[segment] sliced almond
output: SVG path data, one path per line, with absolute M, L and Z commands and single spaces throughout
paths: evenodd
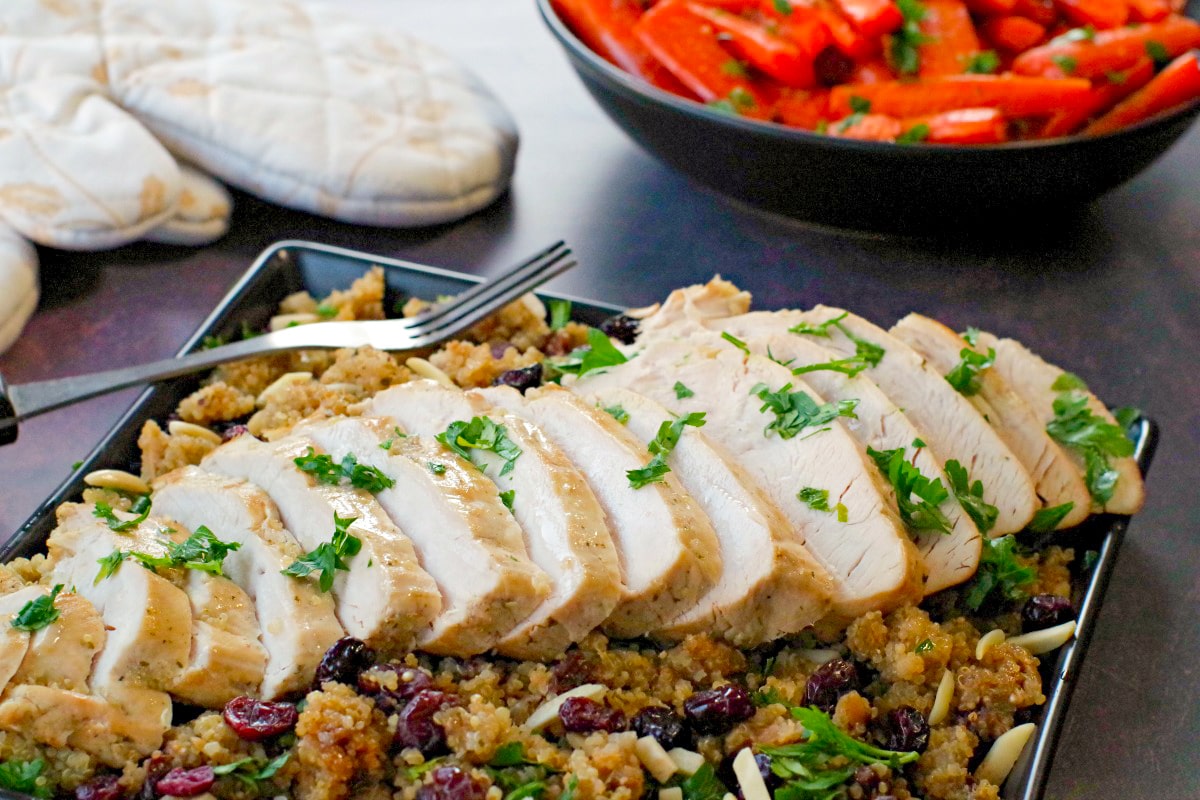
M 771 800 L 771 796 L 765 783 L 751 749 L 747 746 L 739 752 L 733 762 L 733 770 L 745 800 Z
M 601 684 L 584 684 L 546 701 L 535 710 L 526 721 L 523 727 L 530 732 L 538 732 L 548 724 L 557 719 L 560 708 L 567 699 L 575 697 L 582 697 L 600 702 L 607 692 L 607 687 Z
M 1034 655 L 1039 655 L 1051 652 L 1059 648 L 1073 637 L 1077 627 L 1076 620 L 1072 620 L 1053 627 L 1035 631 L 1010 638 L 1009 642 L 1024 648 Z
M 993 629 L 979 639 L 976 647 L 975 656 L 977 660 L 982 660 L 988 651 L 993 647 L 1004 642 L 1006 637 L 1005 633 L 999 629 Z
M 406 360 L 405 365 L 415 374 L 420 377 L 436 381 L 438 383 L 449 388 L 458 388 L 448 374 L 424 358 L 415 357 L 411 357 Z
M 668 755 L 674 762 L 679 772 L 685 775 L 690 776 L 694 774 L 706 763 L 704 758 L 700 753 L 683 748 L 674 748 L 668 752 Z
M 293 387 L 313 380 L 313 374 L 309 372 L 290 372 L 282 375 L 262 391 L 256 399 L 256 405 L 260 408 L 264 407 L 269 403 L 282 400 L 287 392 Z
M 676 763 L 658 741 L 653 736 L 643 736 L 636 741 L 635 751 L 642 764 L 659 783 L 664 783 L 677 772 Z
M 102 469 L 88 473 L 84 478 L 85 483 L 96 488 L 109 489 L 136 495 L 150 494 L 150 487 L 143 479 L 126 471 L 110 469 Z
M 659 790 L 658 796 L 658 800 L 683 800 L 683 792 L 681 787 L 667 787 Z
M 928 719 L 930 725 L 940 724 L 948 717 L 954 692 L 955 684 L 954 674 L 948 669 L 943 672 Z
M 986 780 L 998 787 L 1003 784 L 1036 729 L 1035 723 L 1025 723 L 1009 730 L 996 739 L 982 762 L 975 772 L 975 777 L 980 780 Z
M 168 430 L 171 435 L 176 436 L 188 436 L 205 440 L 218 445 L 222 443 L 221 436 L 215 432 L 202 426 L 180 420 L 172 420 L 168 425 Z

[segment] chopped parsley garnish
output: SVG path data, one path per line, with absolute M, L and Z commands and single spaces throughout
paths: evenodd
M 1086 482 L 1091 496 L 1101 504 L 1108 502 L 1114 493 L 1119 474 L 1110 464 L 1109 458 L 1132 456 L 1135 447 L 1122 426 L 1109 422 L 1094 414 L 1087 406 L 1088 397 L 1074 387 L 1060 393 L 1053 402 L 1054 419 L 1046 426 L 1047 433 L 1055 440 L 1082 456 L 1086 466 Z M 1058 389 L 1083 383 L 1065 372 L 1054 383 L 1052 388 Z
M 407 438 L 407 436 L 397 425 L 394 429 L 394 434 L 379 445 L 380 449 L 387 451 L 390 451 L 396 439 L 403 438 Z
M 200 346 L 202 350 L 214 349 L 222 346 L 227 343 L 224 337 L 219 335 L 207 335 L 202 338 Z
M 945 377 L 952 387 L 961 394 L 965 396 L 972 396 L 979 393 L 982 383 L 981 373 L 994 364 L 996 355 L 994 349 L 989 348 L 986 355 L 967 347 L 960 350 L 960 361 Z
M 301 471 L 312 474 L 318 482 L 333 486 L 342 485 L 344 481 L 354 487 L 376 493 L 395 486 L 395 481 L 376 468 L 360 464 L 354 454 L 349 453 L 339 462 L 335 462 L 329 454 L 316 455 L 313 447 L 309 446 L 305 455 L 292 459 Z
M 683 399 L 695 396 L 695 392 L 681 382 L 677 381 L 674 385 L 673 389 L 677 399 Z
M 759 411 L 763 413 L 771 412 L 775 417 L 764 429 L 764 436 L 769 437 L 775 432 L 783 439 L 792 439 L 805 428 L 823 425 L 839 417 L 858 418 L 854 411 L 859 401 L 855 399 L 819 404 L 804 392 L 791 392 L 792 383 L 786 384 L 773 393 L 765 383 L 758 383 L 749 392 L 764 402 Z
M 915 648 L 914 653 L 920 654 L 934 650 L 934 643 L 929 639 L 924 639 Z
M 1063 371 L 1055 380 L 1051 386 L 1052 391 L 1061 392 L 1074 390 L 1087 391 L 1088 389 L 1087 384 L 1077 375 L 1073 373 Z
M 731 90 L 726 98 L 710 101 L 707 105 L 715 110 L 732 115 L 738 115 L 745 111 L 755 108 L 756 104 L 754 97 L 746 88 L 738 86 Z
M 341 518 L 334 512 L 335 531 L 330 542 L 322 544 L 295 561 L 281 573 L 295 577 L 304 577 L 316 572 L 320 572 L 318 584 L 321 592 L 326 593 L 332 589 L 336 570 L 349 571 L 349 566 L 346 560 L 359 553 L 362 545 L 361 540 L 349 533 L 348 528 L 358 517 Z
M 268 780 L 277 774 L 290 758 L 291 752 L 286 751 L 265 763 L 252 757 L 243 758 L 227 764 L 212 767 L 213 773 L 218 776 L 232 776 L 250 789 L 257 790 L 260 783 Z
M 206 526 L 199 526 L 184 542 L 178 543 L 165 539 L 160 541 L 165 549 L 165 555 L 155 555 L 131 550 L 118 559 L 115 553 L 100 559 L 101 569 L 96 582 L 116 572 L 123 558 L 132 558 L 151 571 L 161 569 L 181 568 L 201 571 L 218 576 L 223 576 L 223 562 L 228 553 L 241 549 L 241 543 L 221 541 Z
M 326 302 L 317 306 L 316 313 L 321 319 L 331 319 L 337 316 L 339 312 L 338 307 Z
M 645 467 L 626 471 L 631 488 L 639 489 L 651 483 L 661 482 L 670 469 L 666 459 L 676 446 L 686 426 L 701 427 L 706 423 L 705 412 L 695 412 L 662 422 L 655 437 L 647 446 L 652 457 Z
M 844 523 L 848 518 L 848 510 L 844 504 L 839 502 L 833 507 L 829 507 L 829 490 L 818 489 L 811 487 L 805 487 L 797 494 L 797 498 L 814 510 L 823 512 L 836 513 L 838 521 Z
M 1073 75 L 1078 65 L 1077 61 L 1074 57 L 1064 54 L 1058 54 L 1051 57 L 1052 62 L 1062 71 L 1064 75 Z
M 578 778 L 572 775 L 566 783 L 565 789 L 560 796 L 560 800 L 575 800 L 575 796 L 578 788 Z
M 897 6 L 901 12 L 903 19 L 902 27 L 891 35 L 887 53 L 889 62 L 899 75 L 911 75 L 918 72 L 920 65 L 919 46 L 930 41 L 929 37 L 921 31 L 920 23 L 925 19 L 927 12 L 924 4 L 916 0 L 897 0 Z
M 621 405 L 617 404 L 612 406 L 604 407 L 603 410 L 621 424 L 627 424 L 630 418 L 629 413 Z
M 1140 409 L 1132 407 L 1120 407 L 1112 410 L 1112 413 L 1117 423 L 1123 430 L 1127 431 L 1144 415 Z
M 968 328 L 959 335 L 973 348 L 978 346 L 978 341 L 981 334 L 981 330 L 973 326 L 968 326 Z
M 684 800 L 722 800 L 726 795 L 728 790 L 718 778 L 712 764 L 705 762 L 694 774 L 685 778 L 677 783 L 683 794 Z
M 598 369 L 603 369 L 625 363 L 628 359 L 612 342 L 608 336 L 598 329 L 590 328 L 587 333 L 587 344 L 577 348 L 565 356 L 548 362 L 550 366 L 563 373 L 575 374 L 581 376 Z
M 475 462 L 470 451 L 476 450 L 493 452 L 505 462 L 498 476 L 504 476 L 512 471 L 518 458 L 523 452 L 508 436 L 506 428 L 487 417 L 473 417 L 470 421 L 457 421 L 450 423 L 445 432 L 436 435 L 435 439 L 448 447 L 466 460 L 484 471 L 484 467 Z
M 996 592 L 1003 600 L 1016 601 L 1025 599 L 1028 595 L 1026 589 L 1036 579 L 1036 570 L 1018 561 L 1018 545 L 1014 536 L 1008 535 L 1002 537 L 984 540 L 979 567 L 967 590 L 964 601 L 972 611 L 978 611 L 987 599 Z
M 721 64 L 721 72 L 726 76 L 738 78 L 746 78 L 749 74 L 745 65 L 741 62 L 735 59 L 731 59 Z
M 818 371 L 835 371 L 853 378 L 873 365 L 860 355 L 856 355 L 841 359 L 793 368 L 791 373 L 798 375 Z
M 899 144 L 913 144 L 922 142 L 929 138 L 931 130 L 928 124 L 923 123 L 919 123 L 903 132 L 894 140 Z
M 853 113 L 859 113 L 864 114 L 869 112 L 871 107 L 871 102 L 864 98 L 852 94 L 849 99 L 849 105 Z
M 800 335 L 808 335 L 826 338 L 831 338 L 830 328 L 836 326 L 848 316 L 848 312 L 844 312 L 836 317 L 817 324 L 813 324 L 803 321 L 789 328 L 788 332 Z
M 427 467 L 432 474 L 439 475 L 443 475 L 446 471 L 445 465 L 437 462 L 427 462 Z
M 1074 509 L 1074 501 L 1069 501 L 1057 506 L 1042 508 L 1035 513 L 1028 527 L 1032 531 L 1039 533 L 1045 533 L 1055 530 L 1066 516 Z
M 504 768 L 527 765 L 537 765 L 537 762 L 530 761 L 526 756 L 523 743 L 519 741 L 512 741 L 504 744 L 497 748 L 493 756 L 489 761 L 487 765 L 498 768 Z
M 993 528 L 997 520 L 999 512 L 997 507 L 986 502 L 983 498 L 983 484 L 978 479 L 971 483 L 967 470 L 956 459 L 945 462 L 945 470 L 951 488 L 964 511 L 971 517 L 980 533 L 986 534 Z
M 1116 85 L 1123 85 L 1129 78 L 1129 71 L 1105 70 L 1104 75 L 1106 81 L 1111 84 Z
M 500 500 L 510 512 L 513 510 L 513 503 L 515 499 L 515 489 L 510 489 L 499 493 Z
M 905 458 L 904 450 L 899 448 L 880 451 L 868 447 L 867 452 L 875 462 L 877 467 L 895 489 L 899 511 L 903 521 L 913 530 L 931 530 L 947 534 L 951 533 L 951 524 L 939 506 L 949 498 L 949 494 L 939 478 L 931 479 L 925 476 Z
M 38 783 L 38 779 L 44 770 L 45 764 L 43 759 L 39 758 L 29 762 L 15 761 L 8 761 L 0 762 L 0 788 L 14 792 L 29 794 L 41 798 L 48 798 L 52 795 L 49 787 Z
M 113 552 L 106 556 L 97 559 L 100 569 L 93 581 L 93 585 L 97 585 L 102 581 L 114 575 L 128 556 L 128 552 L 115 549 Z
M 1148 40 L 1145 44 L 1145 50 L 1157 66 L 1163 66 L 1171 60 L 1170 53 L 1164 44 L 1155 40 Z
M 728 332 L 722 332 L 720 337 L 724 340 L 732 344 L 740 350 L 747 354 L 751 354 L 748 345 L 742 340 Z
M 870 111 L 871 105 L 870 101 L 864 98 L 852 94 L 849 99 L 849 103 L 852 113 L 844 118 L 838 125 L 836 129 L 838 133 L 843 133 L 855 125 L 862 121 L 863 117 Z
M 63 589 L 63 584 L 56 584 L 48 595 L 43 595 L 25 603 L 11 621 L 11 627 L 17 630 L 31 632 L 39 630 L 48 626 L 60 618 L 60 613 L 54 605 L 56 598 Z
M 993 74 L 999 69 L 1000 61 L 996 52 L 992 50 L 986 50 L 973 53 L 966 57 L 964 67 L 964 72 L 968 74 Z
M 773 6 L 778 13 L 782 15 L 790 15 L 793 10 L 792 4 L 787 0 L 773 0 Z
M 831 338 L 830 328 L 835 327 L 855 345 L 855 356 L 840 360 L 848 364 L 863 363 L 871 367 L 877 367 L 886 353 L 885 349 L 874 343 L 856 336 L 841 323 L 848 315 L 847 311 L 838 316 L 817 324 L 802 322 L 788 329 L 789 332 L 799 335 L 808 335 L 826 338 Z M 815 368 L 809 367 L 804 370 L 809 371 Z
M 540 797 L 547 789 L 546 778 L 557 770 L 527 758 L 522 742 L 510 742 L 498 747 L 492 758 L 484 768 L 495 784 L 505 792 L 503 800 L 519 800 Z
M 572 310 L 572 304 L 570 300 L 556 299 L 551 299 L 547 301 L 550 312 L 550 317 L 549 326 L 552 331 L 563 329 L 570 322 Z
M 116 517 L 113 509 L 109 504 L 102 502 L 97 502 L 93 511 L 94 517 L 104 520 L 109 529 L 115 532 L 124 533 L 135 528 L 147 519 L 151 509 L 151 500 L 149 495 L 142 495 L 137 498 L 130 509 L 130 513 L 137 515 L 135 518 L 123 521 Z

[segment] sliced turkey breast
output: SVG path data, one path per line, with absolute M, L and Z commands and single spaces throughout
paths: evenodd
M 721 446 L 754 479 L 791 522 L 794 534 L 830 575 L 834 584 L 833 611 L 838 617 L 852 618 L 870 610 L 890 608 L 921 596 L 922 566 L 918 553 L 907 536 L 875 466 L 869 462 L 863 449 L 836 418 L 786 439 L 767 428 L 776 419 L 756 393 L 762 383 L 771 392 L 805 393 L 816 403 L 824 403 L 820 396 L 785 368 L 765 358 L 709 346 L 693 337 L 688 340 L 655 339 L 635 358 L 602 374 L 593 373 L 577 383 L 578 391 L 596 393 L 619 387 L 643 393 L 677 414 L 704 411 L 707 415 L 706 435 Z M 805 488 L 827 492 L 829 510 L 819 510 L 798 499 L 798 493 Z M 685 385 L 694 394 L 682 398 L 675 385 Z M 833 508 L 841 502 L 847 511 L 843 522 Z
M 415 436 L 397 436 L 394 423 L 380 418 L 340 418 L 301 426 L 298 430 L 339 461 L 352 454 L 360 464 L 378 469 L 396 484 L 377 493 L 378 503 L 411 539 L 425 568 L 442 592 L 443 610 L 417 642 L 422 649 L 433 653 L 462 656 L 485 652 L 538 607 L 551 588 L 546 575 L 528 559 L 521 530 L 502 501 L 495 483 L 436 441 Z
M 833 370 L 814 370 L 803 374 L 803 380 L 828 401 L 856 400 L 857 419 L 844 419 L 843 424 L 860 443 L 880 451 L 896 449 L 904 450 L 908 459 L 927 478 L 945 478 L 942 460 L 928 447 L 915 447 L 913 443 L 924 435 L 876 384 L 863 374 L 852 376 Z M 977 570 L 983 540 L 975 524 L 952 497 L 938 506 L 950 524 L 950 533 L 909 529 L 924 562 L 926 571 L 925 594 L 931 594 L 969 579 Z M 713 320 L 709 324 L 744 340 L 751 351 L 762 355 L 769 354 L 793 369 L 827 363 L 838 358 L 838 354 L 821 346 L 810 338 L 787 333 L 763 333 L 754 313 L 722 320 Z M 725 347 L 735 346 L 723 340 Z
M 103 619 L 93 605 L 80 595 L 73 592 L 65 592 L 58 595 L 54 604 L 59 616 L 55 621 L 31 635 L 28 651 L 12 681 L 16 684 L 35 684 L 87 693 L 94 660 L 104 647 L 106 635 Z
M 965 396 L 992 426 L 1020 461 L 1033 480 L 1038 495 L 1044 507 L 1055 507 L 1070 503 L 1071 509 L 1058 524 L 1059 528 L 1072 527 L 1085 519 L 1090 509 L 1090 499 L 1085 482 L 1062 447 L 1047 434 L 1043 423 L 1031 406 L 1008 383 L 997 370 L 989 367 L 977 372 L 978 391 Z M 889 331 L 925 357 L 932 368 L 944 376 L 952 372 L 962 361 L 961 352 L 971 347 L 958 334 L 936 320 L 913 313 L 901 320 Z M 986 346 L 978 352 L 988 352 Z
M 14 617 L 29 603 L 47 594 L 47 590 L 40 586 L 27 586 L 0 597 L 0 692 L 1 694 L 19 670 L 28 653 L 31 636 L 29 632 L 13 628 L 11 624 Z
M 472 456 L 501 491 L 512 491 L 512 512 L 523 533 L 530 559 L 547 574 L 553 589 L 540 606 L 494 647 L 499 654 L 519 659 L 550 660 L 604 622 L 621 598 L 621 576 L 616 551 L 602 508 L 581 473 L 539 428 L 516 415 L 491 405 L 478 393 L 453 390 L 432 381 L 414 381 L 382 391 L 369 402 L 369 413 L 396 421 L 404 430 L 428 439 L 447 430 L 451 423 L 485 417 L 504 427 L 507 436 L 522 452 L 505 475 L 505 459 L 490 451 L 472 450 Z
M 240 543 L 242 548 L 225 556 L 224 573 L 252 598 L 267 658 L 260 694 L 267 699 L 306 689 L 312 682 L 317 666 L 326 650 L 345 633 L 336 618 L 333 596 L 321 593 L 313 582 L 291 578 L 282 572 L 304 554 L 304 549 L 283 526 L 274 504 L 263 490 L 241 479 L 218 475 L 190 466 L 165 475 L 154 482 L 154 509 L 175 519 L 193 530 L 203 525 L 223 540 Z
M 996 352 L 995 369 L 1008 383 L 1034 410 L 1044 426 L 1055 419 L 1054 402 L 1062 392 L 1053 388 L 1056 381 L 1066 373 L 1060 368 L 1047 362 L 1015 340 L 998 338 L 988 333 L 981 333 L 978 341 L 981 348 L 994 348 Z M 1109 463 L 1118 475 L 1111 498 L 1102 504 L 1093 502 L 1094 509 L 1117 514 L 1135 514 L 1142 508 L 1145 495 L 1143 477 L 1135 459 L 1130 457 L 1109 457 Z M 1116 420 L 1101 400 L 1085 389 L 1076 389 L 1083 392 L 1088 410 L 1105 421 L 1116 424 Z M 1080 475 L 1086 475 L 1087 468 L 1083 456 L 1073 448 L 1067 447 L 1066 452 Z
M 643 468 L 650 457 L 645 445 L 611 417 L 561 387 L 549 386 L 523 394 L 508 387 L 496 387 L 480 392 L 491 403 L 514 412 L 537 426 L 580 469 L 604 510 L 622 568 L 623 597 L 603 627 L 614 637 L 636 637 L 662 627 L 681 613 L 688 611 L 721 576 L 720 548 L 711 523 L 673 474 L 668 473 L 663 481 L 632 489 L 626 471 Z
M 361 543 L 361 551 L 347 559 L 348 571 L 337 570 L 332 585 L 338 618 L 347 633 L 391 654 L 410 651 L 418 636 L 425 633 L 442 606 L 436 583 L 420 565 L 410 541 L 366 490 L 323 484 L 296 465 L 295 459 L 307 455 L 316 444 L 296 436 L 270 444 L 245 434 L 217 448 L 201 462 L 202 470 L 243 479 L 262 488 L 277 506 L 283 524 L 305 550 L 312 552 L 333 539 L 335 517 L 355 519 L 348 529 Z
M 723 568 L 720 580 L 691 608 L 653 633 L 656 637 L 679 639 L 691 633 L 708 633 L 747 648 L 802 630 L 820 620 L 829 610 L 832 586 L 825 571 L 792 536 L 787 520 L 744 473 L 699 428 L 685 428 L 673 452 L 672 460 L 681 467 L 673 472 L 706 514 L 719 538 Z M 653 440 L 662 422 L 671 420 L 673 415 L 657 402 L 629 390 L 613 389 L 587 398 L 602 407 L 624 412 L 627 429 L 641 441 Z

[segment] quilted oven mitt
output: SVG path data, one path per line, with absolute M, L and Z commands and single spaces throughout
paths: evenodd
M 354 223 L 400 227 L 436 224 L 460 218 L 490 204 L 509 185 L 518 139 L 511 117 L 475 77 L 440 52 L 405 35 L 349 22 L 337 7 L 261 0 L 4 0 L 0 7 L 0 352 L 14 340 L 37 302 L 36 255 L 28 241 L 63 249 L 98 250 L 143 240 L 200 245 L 224 235 L 230 211 L 229 195 L 215 178 L 282 205 Z

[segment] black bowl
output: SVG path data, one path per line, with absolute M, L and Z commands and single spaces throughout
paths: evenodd
M 549 0 L 537 0 L 540 12 L 584 84 L 606 113 L 636 142 L 660 160 L 708 187 L 757 207 L 825 225 L 884 231 L 929 232 L 994 225 L 998 220 L 1041 220 L 1073 211 L 1140 173 L 1183 135 L 1200 112 L 1200 100 L 1174 112 L 1107 135 L 1018 142 L 984 146 L 906 145 L 841 139 L 726 114 L 659 89 L 623 71 L 590 50 L 555 13 Z

